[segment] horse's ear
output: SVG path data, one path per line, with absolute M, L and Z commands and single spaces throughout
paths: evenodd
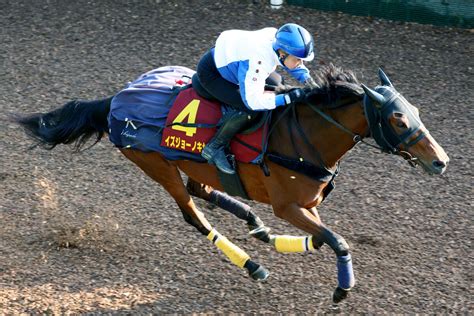
M 385 99 L 384 96 L 373 90 L 369 88 L 363 84 L 361 84 L 364 91 L 365 91 L 366 95 L 370 97 L 370 99 L 374 101 L 378 107 L 384 104 L 385 103 Z
M 384 86 L 388 86 L 393 87 L 393 86 L 391 82 L 388 77 L 381 68 L 379 68 L 378 72 L 381 82 L 382 85 Z

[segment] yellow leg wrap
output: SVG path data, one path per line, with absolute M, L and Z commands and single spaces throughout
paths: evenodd
M 243 268 L 247 260 L 250 259 L 250 256 L 237 246 L 230 241 L 225 237 L 220 234 L 213 228 L 209 234 L 208 234 L 207 238 L 216 245 L 216 247 L 220 249 L 230 260 L 233 263 L 241 268 Z
M 304 252 L 314 250 L 312 240 L 312 236 L 300 237 L 301 236 L 278 235 L 272 235 L 271 238 L 273 244 L 278 252 L 286 253 L 297 252 Z

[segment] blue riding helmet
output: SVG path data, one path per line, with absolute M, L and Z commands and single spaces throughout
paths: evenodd
M 288 23 L 279 28 L 275 36 L 275 39 L 273 45 L 273 50 L 281 49 L 287 53 L 301 59 L 305 61 L 310 61 L 314 59 L 314 44 L 313 39 L 310 33 L 304 28 L 296 24 L 292 23 Z

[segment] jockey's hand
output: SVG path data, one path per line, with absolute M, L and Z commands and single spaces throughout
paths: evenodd
M 285 104 L 288 105 L 294 103 L 300 102 L 304 100 L 306 96 L 306 94 L 304 90 L 300 88 L 296 88 L 289 91 L 289 92 L 285 94 L 284 98 L 285 100 Z

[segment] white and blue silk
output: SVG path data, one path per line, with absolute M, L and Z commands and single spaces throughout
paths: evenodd
M 294 69 L 289 69 L 281 64 L 277 55 L 272 46 L 277 30 L 276 28 L 266 28 L 256 31 L 230 30 L 222 32 L 217 39 L 215 47 L 212 50 L 217 69 L 223 78 L 235 84 L 239 85 L 242 99 L 247 107 L 252 110 L 270 110 L 285 104 L 285 102 L 283 94 L 277 95 L 273 93 L 264 93 L 265 81 L 274 70 L 275 72 L 276 66 L 281 66 L 297 80 L 300 82 L 306 81 L 310 76 L 308 69 L 302 64 Z

